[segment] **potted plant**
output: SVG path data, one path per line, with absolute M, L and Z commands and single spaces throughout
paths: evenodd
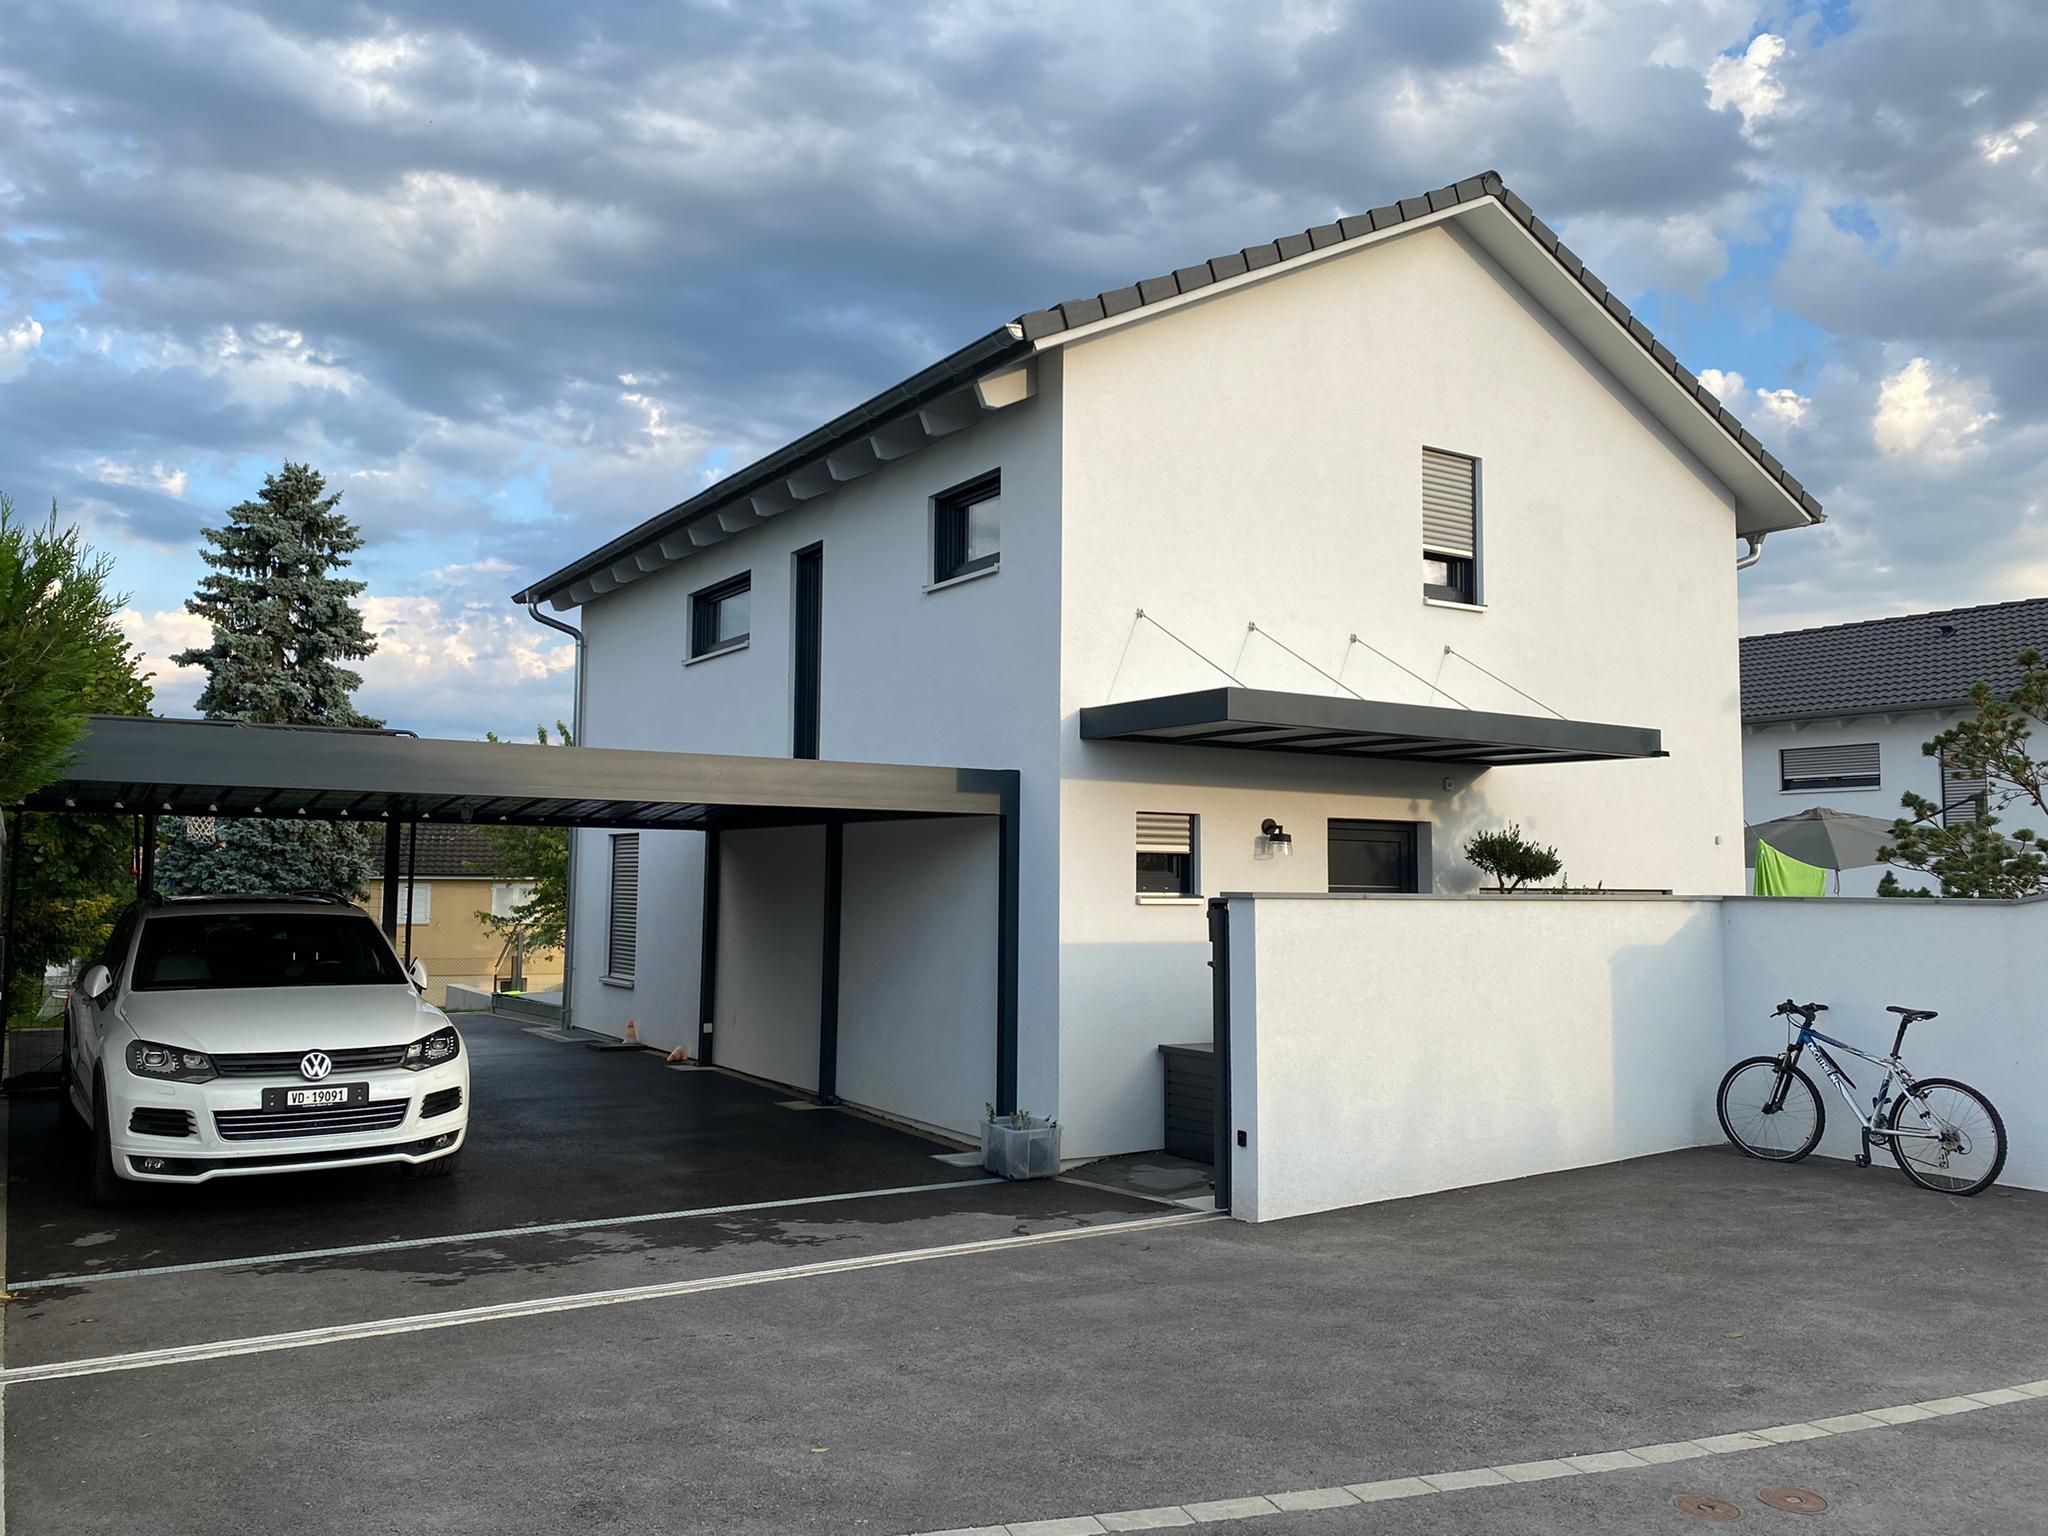
M 1055 1176 L 1060 1170 L 1060 1135 L 1057 1121 L 1039 1118 L 1021 1110 L 999 1116 L 992 1105 L 986 1105 L 986 1118 L 983 1125 L 983 1165 L 986 1170 L 1002 1177 L 1017 1180 Z

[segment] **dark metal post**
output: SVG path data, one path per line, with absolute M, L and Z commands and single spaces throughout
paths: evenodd
M 1214 899 L 1208 909 L 1212 954 L 1212 1035 L 1214 1130 L 1213 1172 L 1215 1209 L 1226 1212 L 1230 1208 L 1233 1140 L 1231 1084 L 1231 1023 L 1229 955 L 1229 909 L 1226 901 Z
M 396 819 L 388 819 L 385 824 L 382 875 L 382 891 L 380 925 L 387 938 L 393 941 L 397 938 L 401 860 L 401 822 Z
M 154 813 L 146 813 L 141 818 L 141 844 L 138 865 L 138 897 L 146 899 L 153 893 L 156 867 L 156 849 L 158 826 L 158 816 Z
M 997 817 L 999 901 L 997 947 L 997 1008 L 995 1110 L 999 1116 L 1013 1113 L 1018 1107 L 1019 1051 L 1019 838 L 1018 791 L 1014 784 L 1004 790 L 1005 811 Z M 1051 1113 L 1049 1106 L 1039 1113 Z
M 5 862 L 4 900 L 5 906 L 4 920 L 0 920 L 0 1083 L 4 1083 L 11 1043 L 7 1039 L 6 1024 L 11 1017 L 13 972 L 16 968 L 17 919 L 20 887 L 20 866 L 25 849 L 22 842 L 26 811 L 16 808 L 7 819 L 9 824 L 0 828 L 0 856 Z
M 825 825 L 822 957 L 820 988 L 819 1060 L 817 1098 L 823 1104 L 837 1104 L 836 1084 L 838 1040 L 844 849 L 844 823 L 833 821 Z
M 414 906 L 417 853 L 417 820 L 408 822 L 407 857 L 405 877 L 406 893 L 405 918 L 404 962 L 409 969 L 413 959 Z
M 696 1055 L 700 1063 L 711 1064 L 715 1048 L 714 1030 L 717 989 L 718 930 L 721 898 L 721 834 L 715 827 L 704 832 L 700 937 L 700 980 L 698 1004 L 699 1024 Z

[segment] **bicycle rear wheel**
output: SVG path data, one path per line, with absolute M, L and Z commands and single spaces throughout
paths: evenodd
M 1812 1081 L 1799 1068 L 1792 1068 L 1781 1105 L 1772 1107 L 1779 1088 L 1781 1057 L 1759 1056 L 1737 1063 L 1723 1079 L 1717 1095 L 1717 1115 L 1730 1142 L 1747 1155 L 1771 1161 L 1795 1162 L 1809 1155 L 1819 1143 L 1826 1123 L 1822 1101 Z
M 2004 1125 L 1997 1111 L 1981 1093 L 1956 1080 L 1928 1077 L 1894 1099 L 1886 1121 L 1887 1131 L 1929 1129 L 1939 1133 L 1933 1137 L 1893 1135 L 1888 1138 L 1895 1159 L 1908 1177 L 1926 1189 L 1958 1196 L 1974 1195 L 1993 1183 L 2004 1166 L 2007 1151 Z

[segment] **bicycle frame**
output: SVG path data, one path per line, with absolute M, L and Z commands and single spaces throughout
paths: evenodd
M 1811 1049 L 1823 1071 L 1861 1125 L 1864 1156 L 1867 1161 L 1870 1141 L 1906 1138 L 1938 1139 L 1944 1134 L 1940 1125 L 1882 1127 L 1884 1112 L 1893 1095 L 1891 1089 L 1895 1077 L 1901 1085 L 1900 1096 L 1919 1106 L 1908 1092 L 1917 1082 L 1899 1054 L 1905 1028 L 1902 1024 L 1892 1052 L 1881 1057 L 1816 1029 L 1808 1022 L 1801 1022 L 1782 1060 L 1779 1084 L 1770 1107 L 1781 1108 L 1791 1083 L 1791 1072 L 1802 1052 Z M 1829 1045 L 1882 1069 L 1884 1074 L 1867 1114 L 1855 1098 L 1856 1084 L 1828 1049 Z M 1919 1110 L 1924 1123 L 1929 1118 L 1924 1108 Z

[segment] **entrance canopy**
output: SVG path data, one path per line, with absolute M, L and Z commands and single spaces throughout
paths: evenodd
M 1265 750 L 1348 758 L 1405 760 L 1476 767 L 1662 757 L 1660 732 L 1654 729 L 1309 694 L 1286 693 L 1229 687 L 1085 708 L 1079 713 L 1082 739 Z
M 695 830 L 908 816 L 997 815 L 1014 808 L 1015 771 L 967 769 L 425 739 L 403 732 L 116 716 L 94 716 L 66 777 L 23 802 L 32 811 L 164 815 L 268 816 L 312 820 L 411 820 Z

